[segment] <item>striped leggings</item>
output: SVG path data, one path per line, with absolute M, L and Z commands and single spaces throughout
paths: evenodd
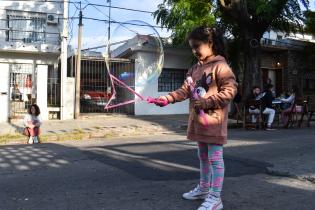
M 211 194 L 215 196 L 220 197 L 224 179 L 224 172 L 225 170 L 223 158 L 223 146 L 221 145 L 210 144 L 199 142 L 198 143 L 198 155 L 200 162 L 200 185 L 201 189 L 205 190 L 209 189 L 210 193 Z

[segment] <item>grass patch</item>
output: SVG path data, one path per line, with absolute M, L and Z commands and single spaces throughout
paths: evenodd
M 24 137 L 26 138 L 25 136 L 19 133 L 13 133 L 15 134 L 10 134 L 0 135 L 0 144 L 5 144 L 9 141 L 7 140 L 14 139 L 20 139 Z
M 72 133 L 83 133 L 85 132 L 81 129 L 74 129 L 74 132 Z
M 103 137 L 106 138 L 111 138 L 116 137 L 119 135 L 115 132 L 112 131 L 108 132 L 106 134 L 105 133 Z
M 85 134 L 84 132 L 80 132 L 76 131 L 76 132 L 67 133 L 63 134 L 47 135 L 42 135 L 40 136 L 41 142 L 56 141 L 74 140 L 82 140 L 84 138 Z

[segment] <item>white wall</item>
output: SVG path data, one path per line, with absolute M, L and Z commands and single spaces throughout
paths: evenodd
M 39 107 L 41 111 L 41 116 L 43 120 L 48 120 L 47 93 L 47 84 L 48 70 L 48 66 L 46 65 L 37 65 L 37 104 Z
M 6 36 L 6 30 L 0 30 L 0 63 L 18 63 L 29 63 L 35 66 L 40 65 L 38 67 L 37 94 L 38 102 L 41 108 L 43 119 L 48 119 L 47 100 L 47 65 L 58 65 L 61 45 L 60 44 L 60 35 L 63 30 L 64 0 L 57 0 L 53 2 L 20 1 L 0 1 L 0 29 L 7 29 L 7 21 L 5 21 L 7 14 L 6 10 L 30 12 L 37 12 L 45 15 L 52 14 L 60 21 L 56 24 L 51 24 L 47 23 L 46 28 L 46 43 L 24 43 L 21 41 L 9 42 L 5 40 Z M 9 74 L 6 78 L 9 79 Z M 1 19 L 5 20 L 1 21 Z M 73 107 L 73 105 L 69 108 Z M 71 114 L 67 116 L 71 116 Z M 50 34 L 55 33 L 57 34 Z
M 1 63 L 0 64 L 0 122 L 6 122 L 8 121 L 9 109 L 9 64 Z
M 133 58 L 139 59 L 140 57 L 143 62 L 147 62 L 148 64 L 140 65 L 140 63 L 136 61 L 135 67 L 136 75 L 136 85 L 135 90 L 142 95 L 146 97 L 150 96 L 151 97 L 157 97 L 161 95 L 165 95 L 169 92 L 158 92 L 158 78 L 156 78 L 149 83 L 146 83 L 144 86 L 139 80 L 138 82 L 139 77 L 137 73 L 143 71 L 143 66 L 147 66 L 153 60 L 152 54 L 145 52 L 139 52 L 135 54 L 134 53 Z M 188 114 L 188 108 L 189 104 L 188 100 L 179 103 L 173 104 L 168 105 L 167 108 L 163 108 L 138 100 L 137 100 L 135 104 L 135 115 L 150 115 L 183 114 Z M 190 51 L 184 49 L 176 50 L 172 50 L 164 49 L 164 68 L 168 68 L 187 69 L 191 66 L 191 58 Z
M 290 38 L 303 41 L 315 42 L 315 40 L 314 36 L 307 34 L 302 34 L 298 33 L 294 34 L 294 33 L 287 34 L 283 32 L 277 31 L 268 31 L 263 34 L 263 38 L 265 38 L 273 40 L 277 40 L 277 37 L 280 36 L 282 37 L 282 39 Z
M 8 42 L 5 40 L 6 36 L 6 30 L 0 30 L 0 50 L 13 50 L 29 52 L 58 52 L 58 47 L 59 33 L 62 32 L 63 22 L 61 18 L 58 24 L 47 24 L 46 31 L 47 32 L 46 37 L 47 43 L 41 44 L 28 43 L 18 42 L 17 41 L 13 42 Z M 63 17 L 63 0 L 59 0 L 61 3 L 51 2 L 47 2 L 25 1 L 0 1 L 0 29 L 7 29 L 7 21 L 5 21 L 6 17 L 6 10 L 26 11 L 31 12 L 37 12 L 47 14 L 53 14 L 57 19 Z M 56 42 L 56 44 L 49 44 L 49 42 Z M 56 33 L 58 34 L 48 34 L 50 33 Z
M 63 120 L 72 119 L 74 118 L 74 113 L 75 95 L 75 78 L 67 78 L 66 81 L 66 94 L 64 107 Z
M 42 54 L 36 55 L 29 53 L 20 53 L 4 52 L 0 52 L 0 61 L 1 65 L 6 65 L 9 71 L 9 65 L 12 63 L 31 64 L 35 67 L 37 67 L 37 78 L 36 82 L 37 90 L 37 103 L 41 110 L 41 115 L 44 120 L 48 120 L 47 97 L 47 70 L 48 65 L 57 65 L 58 59 L 58 55 L 54 54 Z M 9 81 L 9 72 L 7 75 L 4 73 L 5 69 L 4 67 L 0 66 L 0 79 L 2 80 Z M 2 118 L 6 118 L 6 122 L 9 114 L 7 109 L 6 113 L 8 114 Z M 5 112 L 2 108 L 2 101 L 1 104 L 1 111 Z
M 265 32 L 263 35 L 263 38 L 265 38 L 273 40 L 277 40 L 277 37 L 280 36 L 283 38 L 285 38 L 286 34 L 282 32 L 272 31 L 267 32 L 269 31 Z

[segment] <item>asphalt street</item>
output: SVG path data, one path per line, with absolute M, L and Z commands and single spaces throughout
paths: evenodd
M 181 198 L 182 193 L 192 189 L 199 182 L 198 162 L 195 143 L 186 140 L 184 134 L 174 134 L 152 135 L 142 137 L 103 139 L 97 139 L 82 141 L 72 141 L 34 145 L 9 145 L 0 147 L 0 209 L 6 210 L 17 209 L 34 210 L 53 209 L 130 210 L 196 210 L 202 201 L 186 201 Z M 310 210 L 315 209 L 315 152 L 315 131 L 307 128 L 300 129 L 269 131 L 247 131 L 235 129 L 230 130 L 229 142 L 224 151 L 225 155 L 226 173 L 222 197 L 224 204 L 224 209 L 243 210 L 277 209 L 292 210 Z

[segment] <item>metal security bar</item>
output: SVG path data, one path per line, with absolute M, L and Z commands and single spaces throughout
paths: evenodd
M 46 23 L 46 17 L 45 15 L 41 13 L 31 12 L 26 12 L 10 10 L 7 10 L 7 26 L 9 29 L 6 34 L 7 34 L 7 41 L 11 41 L 24 40 L 25 43 L 41 42 L 45 42 L 46 40 L 45 33 L 47 24 Z M 24 30 L 21 33 L 20 30 Z
M 170 92 L 175 90 L 181 87 L 186 77 L 187 71 L 186 69 L 179 69 L 163 68 L 163 70 L 161 74 L 158 79 L 158 91 L 161 92 Z
M 23 118 L 26 113 L 30 105 L 36 101 L 34 90 L 34 83 L 33 64 L 10 64 L 10 119 Z
M 61 89 L 60 82 L 60 68 L 54 68 L 53 64 L 48 66 L 47 91 L 47 103 L 48 107 L 60 107 L 60 93 Z
M 0 19 L 0 39 L 10 42 L 21 42 L 27 44 L 48 44 L 59 45 L 61 41 L 60 33 L 58 31 L 52 32 L 47 32 L 47 18 L 45 13 L 32 12 L 11 10 L 6 10 L 6 18 Z M 59 26 L 55 23 L 56 27 Z
M 82 57 L 81 64 L 81 79 L 80 102 L 80 109 L 81 113 L 120 113 L 134 115 L 134 104 L 130 104 L 122 106 L 107 110 L 104 110 L 104 108 L 109 99 L 111 95 L 112 89 L 109 78 L 107 74 L 105 62 L 103 57 Z M 110 72 L 116 77 L 125 83 L 134 90 L 135 85 L 134 72 L 134 68 L 135 64 L 133 60 L 125 59 L 111 59 L 109 63 L 110 67 Z M 116 104 L 130 100 L 134 100 L 134 94 L 130 93 L 124 88 L 119 86 L 115 86 L 116 90 L 116 97 L 112 103 Z M 73 72 L 75 72 L 75 57 L 73 57 L 68 60 L 68 68 L 70 68 L 68 71 L 68 75 L 72 75 Z

